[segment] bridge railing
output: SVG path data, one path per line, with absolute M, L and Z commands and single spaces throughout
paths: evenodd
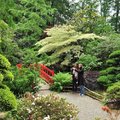
M 48 83 L 52 84 L 54 82 L 52 78 L 54 75 L 54 70 L 49 69 L 49 68 L 42 64 L 40 64 L 40 72 L 39 70 L 40 74 L 41 79 L 42 78 Z
M 35 70 L 39 70 L 39 76 L 44 79 L 47 83 L 52 84 L 54 82 L 52 78 L 54 75 L 54 70 L 49 69 L 49 68 L 42 64 L 30 64 L 30 66 L 28 67 L 35 69 Z M 18 64 L 16 65 L 18 69 L 21 69 L 22 68 L 22 64 Z

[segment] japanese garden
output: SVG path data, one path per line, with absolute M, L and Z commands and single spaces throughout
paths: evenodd
M 120 0 L 0 0 L 0 120 L 120 120 Z M 73 89 L 74 80 L 71 68 L 76 65 L 82 65 L 84 72 L 83 76 L 84 80 L 84 86 L 85 92 L 83 96 L 80 95 L 81 86 L 78 82 L 74 83 L 77 85 L 75 92 Z M 79 72 L 78 68 L 76 71 Z

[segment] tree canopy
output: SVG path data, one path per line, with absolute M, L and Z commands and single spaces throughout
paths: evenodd
M 49 57 L 49 63 L 47 60 L 47 63 L 52 64 L 59 62 L 60 62 L 67 65 L 73 60 L 71 59 L 78 59 L 80 55 L 83 51 L 84 48 L 83 48 L 85 44 L 86 44 L 90 41 L 99 40 L 105 39 L 102 37 L 98 36 L 94 34 L 81 34 L 81 32 L 77 32 L 71 28 L 73 27 L 71 26 L 57 26 L 59 27 L 54 27 L 51 29 L 47 29 L 46 31 L 48 35 L 49 36 L 44 39 L 43 39 L 36 43 L 36 45 L 38 45 L 40 49 L 39 48 L 38 54 L 41 55 L 46 53 Z

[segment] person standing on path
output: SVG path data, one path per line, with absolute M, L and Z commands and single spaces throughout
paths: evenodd
M 73 91 L 77 91 L 77 86 L 78 74 L 77 69 L 75 64 L 71 69 L 72 73 L 72 89 Z
M 80 64 L 79 63 L 77 71 L 78 73 L 78 85 L 80 85 L 80 96 L 83 96 L 85 93 L 85 85 L 84 72 L 83 66 L 84 65 Z

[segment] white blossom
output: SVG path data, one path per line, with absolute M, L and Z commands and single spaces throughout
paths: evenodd
M 50 116 L 48 115 L 46 118 L 45 116 L 43 120 L 50 120 Z
M 28 113 L 29 113 L 33 112 L 31 110 L 27 108 Z

